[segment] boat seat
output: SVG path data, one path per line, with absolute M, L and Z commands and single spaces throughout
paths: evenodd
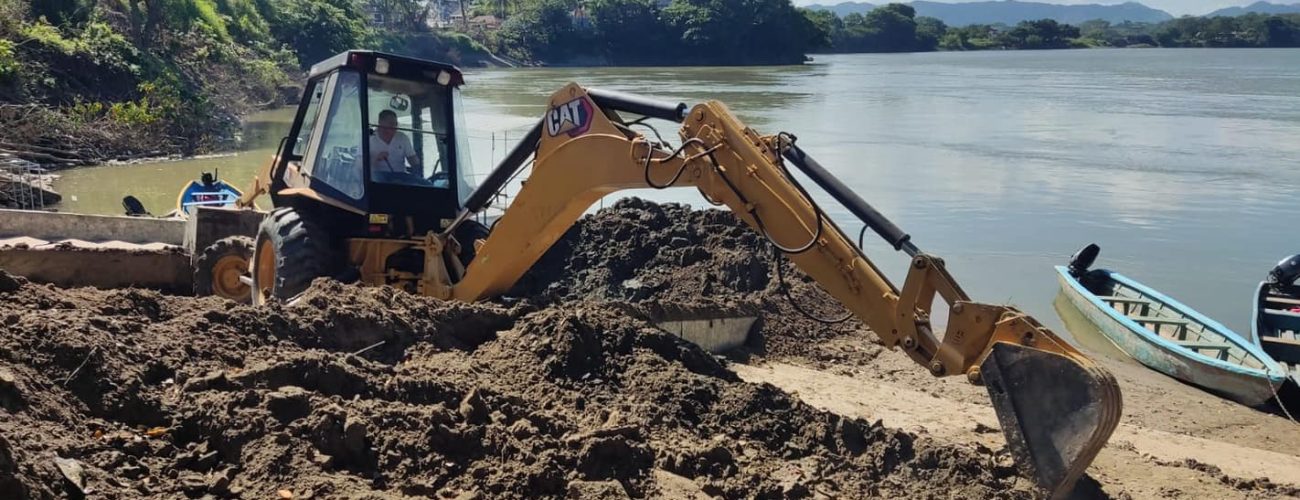
M 1281 304 L 1300 305 L 1300 299 L 1296 299 L 1287 297 L 1275 296 L 1268 296 L 1264 299 L 1269 302 L 1273 302 Z
M 1155 316 L 1130 316 L 1129 318 L 1136 322 L 1141 323 L 1163 324 L 1176 325 L 1186 325 L 1191 324 L 1189 320 L 1178 318 L 1170 318 Z
M 1294 313 L 1289 311 L 1273 309 L 1264 309 L 1265 318 L 1270 324 L 1279 329 L 1295 331 L 1300 331 L 1300 313 Z
M 1202 341 L 1186 341 L 1170 339 L 1181 346 L 1191 349 L 1224 350 L 1231 349 L 1231 345 L 1226 343 Z
M 1187 341 L 1171 339 L 1176 343 L 1184 347 L 1198 352 L 1202 350 L 1207 350 L 1216 351 L 1210 354 L 1213 357 L 1220 360 L 1227 360 L 1229 351 L 1232 346 L 1226 343 L 1201 341 Z
M 1137 298 L 1114 296 L 1099 295 L 1098 298 L 1113 306 L 1122 306 L 1121 313 L 1128 314 L 1133 312 L 1148 313 L 1156 303 L 1144 298 Z
M 1098 296 L 1098 298 L 1106 302 L 1119 303 L 1153 303 L 1149 299 L 1141 298 L 1124 297 L 1116 296 L 1104 296 Z

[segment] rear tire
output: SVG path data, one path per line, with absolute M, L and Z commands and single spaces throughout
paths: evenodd
M 249 271 L 249 264 L 252 260 L 255 246 L 254 239 L 246 236 L 231 236 L 217 241 L 201 251 L 195 261 L 193 279 L 193 291 L 196 296 L 217 296 L 242 303 L 251 302 L 251 288 L 239 279 Z
M 263 304 L 271 300 L 288 300 L 305 291 L 314 279 L 321 277 L 334 277 L 342 266 L 339 250 L 333 248 L 333 240 L 325 229 L 291 207 L 281 207 L 272 211 L 260 224 L 256 241 L 252 269 L 253 286 L 251 294 L 253 304 Z

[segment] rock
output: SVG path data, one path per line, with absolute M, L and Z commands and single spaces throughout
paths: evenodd
M 194 469 L 204 471 L 212 469 L 218 462 L 219 453 L 216 450 L 201 454 L 194 460 Z
M 137 464 L 127 464 L 117 469 L 118 474 L 129 479 L 137 480 L 149 474 L 149 469 L 143 465 Z
M 26 280 L 22 278 L 13 276 L 6 272 L 0 270 L 0 293 L 8 293 L 16 291 L 22 287 Z
M 582 499 L 607 499 L 630 498 L 630 497 L 620 482 L 611 480 L 612 481 L 573 481 L 568 484 L 567 489 L 567 498 Z
M 292 491 L 285 489 L 281 489 L 276 492 L 278 497 L 284 500 L 290 500 L 294 498 Z
M 368 429 L 364 423 L 356 419 L 349 418 L 346 422 L 344 428 L 344 445 L 346 450 L 354 456 L 362 456 L 368 451 L 367 438 Z
M 182 388 L 183 392 L 196 392 L 200 391 L 229 389 L 233 388 L 224 371 L 214 371 L 203 376 L 194 378 L 186 381 Z
M 334 462 L 334 457 L 331 455 L 314 451 L 311 461 L 315 464 L 324 469 L 331 468 Z
M 308 415 L 311 411 L 311 405 L 309 395 L 305 389 L 294 386 L 282 386 L 277 391 L 267 394 L 265 406 L 279 422 L 287 424 Z
M 207 491 L 209 483 L 205 476 L 193 473 L 188 473 L 180 476 L 177 480 L 182 490 L 192 494 Z
M 12 372 L 6 369 L 0 368 L 0 407 L 10 411 L 16 411 L 20 409 L 22 405 L 22 396 L 20 388 L 17 383 L 17 379 Z
M 230 493 L 230 485 L 236 470 L 233 467 L 214 473 L 210 476 L 209 491 L 221 494 L 226 494 Z
M 489 412 L 480 392 L 476 387 L 464 397 L 459 406 L 459 411 L 465 420 L 472 423 L 482 423 L 487 419 Z
M 56 456 L 54 460 L 56 467 L 67 481 L 80 493 L 85 494 L 85 485 L 84 468 L 80 462 L 74 459 L 69 459 Z
M 13 457 L 8 441 L 0 434 L 0 472 L 11 472 L 16 470 L 16 462 Z

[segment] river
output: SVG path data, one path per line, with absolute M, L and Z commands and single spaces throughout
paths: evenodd
M 1203 49 L 1097 50 L 818 56 L 814 63 L 792 67 L 584 68 L 470 71 L 465 89 L 472 150 L 478 171 L 485 172 L 541 113 L 547 96 L 567 81 L 691 102 L 718 98 L 760 132 L 789 131 L 832 172 L 907 231 L 922 250 L 944 257 L 959 282 L 979 301 L 1016 304 L 1055 328 L 1063 325 L 1052 305 L 1057 289 L 1053 268 L 1090 241 L 1103 247 L 1099 264 L 1135 277 L 1244 333 L 1248 329 L 1251 290 L 1277 260 L 1300 250 L 1294 229 L 1289 228 L 1300 170 L 1300 49 Z M 121 196 L 133 193 L 157 214 L 172 208 L 179 185 L 204 170 L 219 169 L 222 177 L 242 186 L 269 156 L 287 125 L 287 110 L 252 116 L 244 133 L 248 150 L 232 156 L 68 171 L 55 186 L 70 198 L 63 210 L 119 214 Z M 866 250 L 900 283 L 907 259 L 882 245 L 870 241 Z M 704 204 L 693 190 L 636 192 L 657 200 Z M 829 213 L 848 230 L 857 231 L 846 212 L 832 206 Z

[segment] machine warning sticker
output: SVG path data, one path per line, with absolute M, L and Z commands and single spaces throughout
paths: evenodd
M 584 97 L 580 97 L 571 101 L 559 105 L 551 109 L 546 116 L 548 132 L 551 136 L 556 136 L 562 133 L 566 133 L 572 138 L 586 133 L 590 128 L 593 110 L 591 103 Z

